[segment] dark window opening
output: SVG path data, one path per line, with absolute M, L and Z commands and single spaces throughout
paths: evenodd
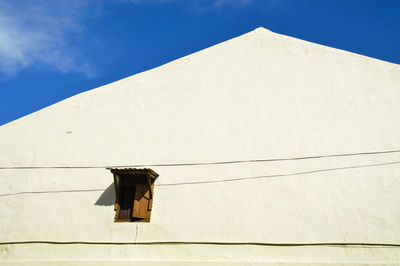
M 154 191 L 154 181 L 159 175 L 150 169 L 138 169 L 130 168 L 128 169 L 110 169 L 114 176 L 114 183 L 116 195 L 115 208 L 116 213 L 115 216 L 115 222 L 150 222 L 150 218 L 151 214 Z

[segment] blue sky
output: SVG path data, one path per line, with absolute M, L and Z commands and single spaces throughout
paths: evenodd
M 400 1 L 378 0 L 373 1 L 365 0 L 0 0 L 0 125 L 4 124 L 76 94 L 158 66 L 173 60 L 245 33 L 261 26 L 278 33 L 400 64 Z

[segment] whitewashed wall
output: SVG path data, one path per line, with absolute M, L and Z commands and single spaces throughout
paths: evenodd
M 263 29 L 258 29 L 247 34 L 154 69 L 73 97 L 1 127 L 0 132 L 0 166 L 96 166 L 225 161 L 351 153 L 400 149 L 400 66 L 276 34 Z M 400 263 L 400 247 L 324 246 L 264 246 L 259 243 L 367 243 L 400 244 L 400 153 L 382 154 L 275 162 L 175 167 L 150 167 L 160 175 L 155 188 L 154 206 L 150 224 L 114 223 L 112 175 L 104 169 L 66 169 L 0 170 L 0 242 L 9 244 L 0 245 L 0 263 L 8 265 L 81 264 L 105 265 L 111 263 L 150 265 L 163 263 L 185 265 L 188 261 L 200 264 L 232 264 L 257 265 L 281 263 L 369 263 L 373 264 Z M 148 244 L 148 242 L 189 242 L 194 244 Z M 258 178 L 220 182 L 195 182 L 248 178 Z M 209 243 L 253 243 L 245 245 L 222 245 Z M 49 241 L 54 243 L 20 243 L 27 241 Z M 139 243 L 120 245 L 110 243 Z

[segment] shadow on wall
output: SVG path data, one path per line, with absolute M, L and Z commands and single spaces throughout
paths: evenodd
M 115 192 L 114 183 L 113 183 L 107 187 L 103 192 L 94 205 L 101 206 L 111 206 L 115 204 L 115 199 L 116 197 Z

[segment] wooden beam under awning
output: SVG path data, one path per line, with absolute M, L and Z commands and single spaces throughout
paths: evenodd
M 126 174 L 139 175 L 144 174 L 142 175 L 147 175 L 152 179 L 157 179 L 159 175 L 154 171 L 152 169 L 146 168 L 107 168 L 107 170 L 109 170 L 114 174 Z

